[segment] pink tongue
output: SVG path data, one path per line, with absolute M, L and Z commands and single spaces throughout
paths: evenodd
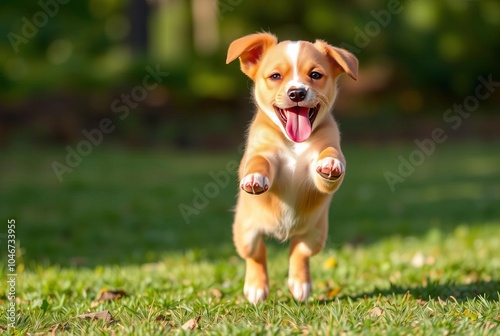
M 295 142 L 302 142 L 306 140 L 310 135 L 312 131 L 311 126 L 309 119 L 309 108 L 303 107 L 295 107 L 285 110 L 287 113 L 287 118 L 286 131 L 291 140 Z

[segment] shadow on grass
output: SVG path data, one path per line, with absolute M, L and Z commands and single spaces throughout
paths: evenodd
M 462 284 L 452 283 L 440 284 L 437 282 L 432 282 L 424 286 L 408 287 L 391 284 L 391 287 L 387 289 L 376 289 L 370 292 L 363 293 L 353 296 L 340 296 L 338 299 L 348 299 L 357 300 L 372 297 L 382 296 L 387 297 L 392 295 L 405 294 L 409 293 L 412 297 L 424 300 L 441 298 L 440 299 L 445 300 L 451 298 L 459 302 L 463 302 L 483 295 L 487 300 L 500 300 L 500 281 L 479 281 L 468 284 Z M 331 300 L 323 300 L 319 302 L 326 304 L 337 299 Z
M 236 255 L 232 241 L 231 227 L 238 188 L 235 173 L 228 170 L 228 163 L 236 165 L 240 158 L 237 152 L 215 154 L 207 153 L 183 153 L 163 151 L 140 151 L 112 148 L 99 148 L 86 158 L 80 166 L 66 175 L 63 183 L 58 182 L 51 167 L 52 160 L 63 160 L 65 151 L 60 149 L 8 152 L 10 159 L 0 163 L 1 178 L 0 211 L 6 218 L 16 218 L 16 237 L 25 265 L 35 264 L 92 267 L 97 265 L 116 264 L 122 265 L 155 262 L 173 254 L 187 254 L 194 262 L 201 259 L 224 260 Z M 406 155 L 412 148 L 391 147 L 380 150 L 363 146 L 346 147 L 350 169 L 342 188 L 335 196 L 332 206 L 329 245 L 335 248 L 345 245 L 367 245 L 394 235 L 416 237 L 424 235 L 434 228 L 447 235 L 459 225 L 494 225 L 500 216 L 500 183 L 498 147 L 494 145 L 477 144 L 468 146 L 444 146 L 415 171 L 414 175 L 397 184 L 395 192 L 391 193 L 383 173 L 388 170 L 394 171 L 398 166 L 398 155 Z M 227 176 L 223 186 L 216 185 L 214 176 Z M 7 250 L 6 241 L 0 233 L 0 248 Z M 180 210 L 190 208 L 189 215 Z M 457 171 L 458 165 L 466 168 Z

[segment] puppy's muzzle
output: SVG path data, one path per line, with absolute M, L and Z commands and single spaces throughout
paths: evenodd
M 288 90 L 287 94 L 289 98 L 293 101 L 298 103 L 299 102 L 303 101 L 306 97 L 307 93 L 307 90 L 304 88 L 292 88 Z

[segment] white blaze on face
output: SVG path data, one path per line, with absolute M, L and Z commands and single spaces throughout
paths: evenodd
M 300 81 L 299 72 L 299 57 L 301 50 L 301 46 L 303 46 L 303 42 L 297 41 L 299 42 L 289 42 L 285 52 L 287 55 L 291 64 L 293 77 L 285 84 L 285 95 L 289 95 L 290 90 L 295 89 L 299 89 L 305 91 L 305 99 L 296 100 L 286 99 L 288 106 L 291 102 L 293 104 L 285 108 L 285 114 L 287 120 L 285 130 L 287 137 L 294 142 L 299 143 L 307 140 L 311 134 L 312 128 L 309 117 L 311 95 L 308 85 Z
M 300 82 L 299 78 L 298 63 L 298 58 L 300 50 L 300 42 L 296 41 L 289 43 L 286 50 L 286 53 L 290 61 L 293 68 L 293 76 L 291 80 L 287 83 L 286 87 L 286 91 L 293 87 L 294 88 L 305 88 L 304 83 Z

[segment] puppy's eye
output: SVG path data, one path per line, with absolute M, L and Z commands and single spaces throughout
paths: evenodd
M 312 79 L 316 79 L 314 80 L 320 79 L 324 76 L 318 72 L 314 71 L 310 73 L 309 76 Z
M 283 77 L 278 73 L 274 73 L 272 74 L 268 77 L 272 80 L 279 80 Z

